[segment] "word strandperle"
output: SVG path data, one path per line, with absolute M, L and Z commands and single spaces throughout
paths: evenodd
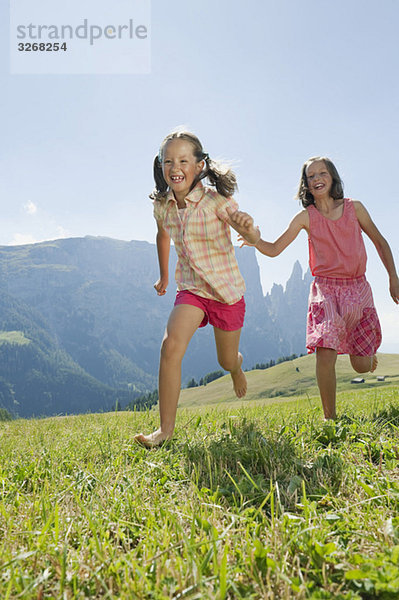
M 135 26 L 133 18 L 128 20 L 128 24 L 118 25 L 110 25 L 102 26 L 89 24 L 88 19 L 84 19 L 82 24 L 75 27 L 71 25 L 45 25 L 41 24 L 17 25 L 17 39 L 43 39 L 56 40 L 75 39 L 89 40 L 92 46 L 96 40 L 103 38 L 108 39 L 130 39 L 145 40 L 148 36 L 148 31 L 147 26 L 141 24 Z

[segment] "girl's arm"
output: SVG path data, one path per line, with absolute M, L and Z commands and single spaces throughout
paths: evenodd
M 301 230 L 304 229 L 309 233 L 309 218 L 307 210 L 303 210 L 293 218 L 285 232 L 274 242 L 268 242 L 262 239 L 259 230 L 253 226 L 253 219 L 246 213 L 242 213 L 238 210 L 235 214 L 230 214 L 230 223 L 240 235 L 244 245 L 252 245 L 263 254 L 270 257 L 276 257 L 290 244 L 295 240 Z
M 357 218 L 361 228 L 368 236 L 375 246 L 383 264 L 384 264 L 389 276 L 390 292 L 392 298 L 396 304 L 399 304 L 399 281 L 391 249 L 387 241 L 382 235 L 372 220 L 368 212 L 362 203 L 358 201 L 353 202 Z
M 157 231 L 156 240 L 158 259 L 160 271 L 160 279 L 153 285 L 159 296 L 165 295 L 169 280 L 168 272 L 170 247 L 170 236 L 157 220 Z

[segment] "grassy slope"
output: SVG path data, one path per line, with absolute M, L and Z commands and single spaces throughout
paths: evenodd
M 181 394 L 179 406 L 184 408 L 232 402 L 236 405 L 240 405 L 249 401 L 275 403 L 274 399 L 277 395 L 282 402 L 286 397 L 299 396 L 311 396 L 318 395 L 318 391 L 315 378 L 315 355 L 309 355 L 290 361 L 285 362 L 265 370 L 255 370 L 247 373 L 248 385 L 248 392 L 244 401 L 238 402 L 232 389 L 231 378 L 227 375 L 204 386 L 194 388 L 184 389 Z M 351 384 L 351 380 L 358 375 L 353 371 L 347 356 L 339 356 L 337 362 L 337 391 L 347 390 L 372 388 L 399 383 L 399 354 L 378 354 L 379 364 L 374 374 L 364 374 L 365 384 Z M 386 382 L 377 382 L 377 376 L 386 375 Z

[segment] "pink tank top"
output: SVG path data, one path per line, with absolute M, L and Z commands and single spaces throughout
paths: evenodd
M 316 276 L 339 278 L 356 278 L 365 274 L 367 257 L 361 229 L 357 218 L 352 200 L 344 198 L 344 207 L 342 216 L 335 221 L 324 217 L 313 204 L 307 207 L 310 224 L 310 234 L 308 239 L 309 247 L 309 264 L 312 274 Z

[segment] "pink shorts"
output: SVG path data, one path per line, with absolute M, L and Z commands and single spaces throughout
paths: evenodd
M 348 354 L 358 356 L 371 356 L 375 354 L 381 343 L 381 328 L 373 301 L 371 287 L 364 276 L 352 279 L 318 277 L 317 275 L 311 285 L 309 297 L 309 304 L 307 320 L 306 345 L 310 354 L 318 347 L 330 348 L 336 350 L 338 354 Z
M 199 327 L 204 327 L 209 323 L 213 326 L 226 331 L 234 331 L 242 328 L 244 322 L 245 310 L 245 302 L 243 297 L 237 302 L 231 305 L 214 300 L 202 297 L 186 290 L 176 292 L 177 293 L 174 305 L 186 304 L 198 307 L 205 313 L 202 321 Z

